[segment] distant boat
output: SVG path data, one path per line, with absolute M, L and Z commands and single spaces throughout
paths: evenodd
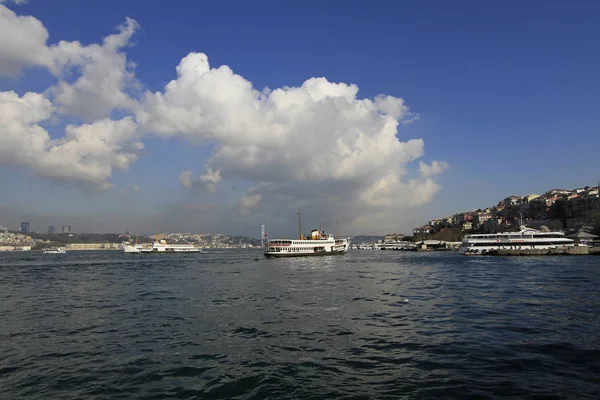
M 131 244 L 123 244 L 122 246 L 124 253 L 134 253 L 138 254 L 141 253 L 142 244 L 129 245 Z
M 319 230 L 312 230 L 310 237 L 305 238 L 302 233 L 300 218 L 300 211 L 298 208 L 298 217 L 300 234 L 299 239 L 270 239 L 267 244 L 267 250 L 264 254 L 267 258 L 282 257 L 318 256 L 344 254 L 348 251 L 350 244 L 350 239 L 344 239 L 336 238 L 332 235 Z
M 137 254 L 141 253 L 141 249 L 143 246 L 142 244 L 138 244 L 137 241 L 137 233 L 136 236 L 135 244 L 132 245 L 128 243 L 124 243 L 122 246 L 124 253 L 133 253 Z
M 158 231 L 152 244 L 137 244 L 137 236 L 135 245 L 125 244 L 123 246 L 124 253 L 144 254 L 153 253 L 199 253 L 203 251 L 201 248 L 193 244 L 169 244 L 164 240 L 159 240 L 159 234 Z
M 144 246 L 140 247 L 140 253 L 192 253 L 190 252 L 198 253 L 203 251 L 202 248 L 196 246 L 192 244 L 169 244 L 164 240 L 155 240 L 151 246 Z
M 53 248 L 48 248 L 44 249 L 42 253 L 45 254 L 62 254 L 66 253 L 66 250 L 64 248 L 56 247 L 51 247 Z

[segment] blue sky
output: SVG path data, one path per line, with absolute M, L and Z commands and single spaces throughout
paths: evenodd
M 226 65 L 253 84 L 254 89 L 298 87 L 313 76 L 359 86 L 358 99 L 384 94 L 404 99 L 411 111 L 420 115 L 418 121 L 398 126 L 398 140 L 424 139 L 424 156 L 404 164 L 407 177 L 418 175 L 418 162 L 445 161 L 449 166 L 434 179 L 440 187 L 427 202 L 409 207 L 390 208 L 387 217 L 378 212 L 373 225 L 347 220 L 353 234 L 407 223 L 407 234 L 413 224 L 467 209 L 488 206 L 511 194 L 538 193 L 558 186 L 567 188 L 595 184 L 600 177 L 598 156 L 600 118 L 599 81 L 600 4 L 596 2 L 511 1 L 496 3 L 470 1 L 389 2 L 309 1 L 293 4 L 278 1 L 168 2 L 45 1 L 33 0 L 24 5 L 5 4 L 19 16 L 30 15 L 42 22 L 49 34 L 48 44 L 79 40 L 83 46 L 99 43 L 129 16 L 140 25 L 125 51 L 128 60 L 135 63 L 135 76 L 146 92 L 164 91 L 165 84 L 176 77 L 175 68 L 190 51 L 205 53 L 212 67 Z M 239 196 L 257 183 L 243 175 L 224 178 L 217 193 L 182 188 L 179 181 L 180 172 L 193 169 L 196 177 L 220 141 L 205 141 L 198 147 L 181 136 L 148 136 L 141 139 L 146 147 L 127 171 L 114 171 L 110 177 L 113 189 L 102 193 L 92 193 L 63 181 L 57 184 L 20 166 L 0 161 L 0 182 L 4 188 L 0 203 L 7 211 L 1 217 L 13 224 L 22 218 L 48 220 L 76 219 L 84 229 L 118 230 L 140 228 L 165 210 L 192 204 L 232 206 L 219 212 L 229 215 Z M 249 235 L 260 218 L 284 234 L 295 217 L 274 215 L 270 204 L 259 218 L 241 214 L 230 220 L 202 214 L 196 226 L 163 221 L 172 230 L 212 229 Z M 42 93 L 58 80 L 43 67 L 28 66 L 16 77 L 0 77 L 0 91 L 13 90 L 22 96 L 27 90 Z M 62 137 L 65 123 L 83 123 L 75 116 L 63 115 L 60 124 L 46 127 L 52 137 Z M 109 218 L 112 214 L 136 216 L 129 221 Z M 355 201 L 347 213 L 362 213 Z M 333 219 L 333 215 L 317 215 L 315 219 Z M 138 192 L 131 190 L 132 184 L 141 188 Z

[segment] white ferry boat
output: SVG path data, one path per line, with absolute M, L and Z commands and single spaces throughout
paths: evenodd
M 66 253 L 66 250 L 64 248 L 56 247 L 51 247 L 53 248 L 48 248 L 44 249 L 42 253 L 45 254 L 62 254 Z
M 198 253 L 203 251 L 202 248 L 196 246 L 192 244 L 169 244 L 164 240 L 155 240 L 151 246 L 142 246 L 139 253 Z
M 136 244 L 124 244 L 122 245 L 124 253 L 140 254 L 155 253 L 198 253 L 203 251 L 202 248 L 192 244 L 169 244 L 164 240 L 159 240 L 158 232 L 152 244 L 138 244 L 136 239 Z
M 274 257 L 288 257 L 311 256 L 318 256 L 344 254 L 348 251 L 350 244 L 350 240 L 346 239 L 336 238 L 332 235 L 319 230 L 312 230 L 310 237 L 305 237 L 301 233 L 299 239 L 270 239 L 267 244 L 267 249 L 264 255 L 269 258 Z M 300 216 L 300 211 L 298 211 L 299 223 L 300 232 L 301 232 Z
M 137 254 L 141 253 L 141 249 L 143 248 L 143 244 L 131 244 L 123 243 L 122 246 L 124 253 L 132 253 Z
M 460 248 L 460 252 L 466 255 L 482 254 L 486 254 L 491 251 L 502 249 L 514 249 L 518 250 L 525 249 L 554 249 L 569 246 L 574 246 L 574 240 L 564 237 L 564 232 L 556 232 L 537 230 L 521 225 L 519 232 L 505 232 L 493 234 L 472 234 L 465 237 Z
M 199 253 L 203 251 L 203 249 L 192 244 L 169 244 L 164 240 L 156 240 L 151 244 L 147 244 L 123 245 L 123 249 L 124 253 L 142 254 L 151 253 Z

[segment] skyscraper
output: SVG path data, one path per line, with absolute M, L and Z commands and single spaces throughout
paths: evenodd
M 48 234 L 54 234 L 55 232 L 55 227 L 54 225 L 50 225 L 49 227 L 48 225 Z
M 21 222 L 20 228 L 20 232 L 25 234 L 29 233 L 30 226 L 29 222 Z
M 62 233 L 64 234 L 66 233 L 70 234 L 71 232 L 71 226 L 69 225 L 63 225 L 62 228 Z

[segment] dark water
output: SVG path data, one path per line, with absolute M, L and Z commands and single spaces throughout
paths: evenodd
M 490 258 L 466 257 L 453 253 L 414 253 L 355 250 L 345 256 L 265 260 L 257 250 L 214 251 L 201 254 L 162 256 L 125 255 L 119 252 L 74 252 L 64 255 L 18 254 L 0 253 L 0 399 L 196 398 L 201 399 L 434 399 L 453 398 L 600 399 L 600 257 L 588 256 L 525 258 Z

